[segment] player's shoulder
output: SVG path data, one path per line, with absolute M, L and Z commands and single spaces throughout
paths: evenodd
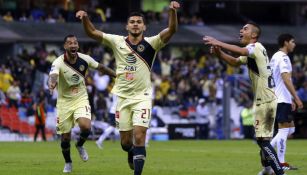
M 58 64 L 62 62 L 63 62 L 64 58 L 64 54 L 63 54 L 59 56 L 53 61 L 52 65 L 53 64 Z
M 143 40 L 150 41 L 157 39 L 161 39 L 159 34 L 156 35 L 151 36 L 147 36 L 143 38 L 145 39 Z
M 89 55 L 78 52 L 77 51 L 78 57 L 79 57 L 83 59 L 88 59 L 86 58 L 91 57 Z
M 106 38 L 118 40 L 120 39 L 124 40 L 126 38 L 124 36 L 115 34 L 103 33 L 103 37 Z
M 265 48 L 262 43 L 258 42 L 256 42 L 255 44 L 254 42 L 255 48 L 258 48 L 262 50 L 265 50 Z
M 277 51 L 272 57 L 272 59 L 277 60 L 275 61 L 288 60 L 289 58 L 289 56 L 285 53 L 281 51 Z

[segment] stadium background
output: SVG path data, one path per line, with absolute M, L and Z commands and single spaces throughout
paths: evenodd
M 226 42 L 238 43 L 239 30 L 245 22 L 251 20 L 259 23 L 263 31 L 260 41 L 267 49 L 270 57 L 278 48 L 275 40 L 280 33 L 288 32 L 294 35 L 297 43 L 295 53 L 290 55 L 293 66 L 293 80 L 297 90 L 302 96 L 305 105 L 304 109 L 293 113 L 297 128 L 293 138 L 307 138 L 306 102 L 307 88 L 307 34 L 307 0 L 226 0 L 222 1 L 208 0 L 180 0 L 182 8 L 178 11 L 179 27 L 178 31 L 167 46 L 158 53 L 154 66 L 152 79 L 155 90 L 155 97 L 154 118 L 152 125 L 152 140 L 187 139 L 242 139 L 240 116 L 240 112 L 252 99 L 250 84 L 245 67 L 234 69 L 209 54 L 208 49 L 202 42 L 202 37 L 208 34 Z M 63 52 L 62 46 L 64 36 L 72 33 L 78 37 L 81 52 L 89 54 L 98 61 L 114 68 L 114 60 L 111 51 L 86 36 L 80 23 L 75 17 L 76 10 L 81 9 L 88 11 L 97 28 L 109 33 L 126 35 L 125 27 L 126 17 L 130 11 L 141 9 L 146 15 L 147 27 L 146 35 L 149 36 L 157 33 L 167 25 L 167 0 L 99 0 L 0 0 L 0 60 L 1 68 L 0 77 L 13 77 L 10 81 L 1 78 L 1 106 L 0 115 L 1 119 L 0 140 L 5 141 L 32 141 L 34 129 L 33 125 L 34 121 L 32 106 L 37 100 L 40 94 L 45 96 L 47 104 L 47 133 L 49 141 L 58 139 L 54 134 L 56 117 L 55 110 L 55 97 L 49 96 L 46 85 L 47 75 L 52 61 Z M 109 92 L 112 86 L 112 80 L 108 81 L 108 77 L 99 77 L 99 83 L 94 79 L 96 72 L 92 71 L 88 74 L 87 82 L 94 116 L 98 120 L 103 120 L 107 114 L 111 102 Z M 6 92 L 14 80 L 21 91 L 13 98 Z M 206 108 L 206 116 L 199 115 L 196 110 L 200 101 L 205 101 Z M 17 97 L 18 103 L 16 107 L 8 107 L 9 101 Z M 98 90 L 97 84 L 107 88 Z M 98 135 L 92 135 L 91 139 L 95 139 Z

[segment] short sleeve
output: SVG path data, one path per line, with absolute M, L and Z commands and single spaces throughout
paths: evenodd
M 242 64 L 247 64 L 247 56 L 240 56 L 239 59 Z
M 284 55 L 280 61 L 279 67 L 280 71 L 280 73 L 284 73 L 286 72 L 288 73 L 292 71 L 292 66 L 290 60 L 288 56 Z
M 101 35 L 103 35 L 102 44 L 108 46 L 112 48 L 114 41 L 113 36 L 115 35 L 104 33 Z
M 91 57 L 87 55 L 86 56 L 86 57 L 89 67 L 96 69 L 98 66 L 100 64 Z
M 57 58 L 52 64 L 49 74 L 49 75 L 54 74 L 59 74 L 60 66 L 60 58 Z
M 248 56 L 252 58 L 254 58 L 255 48 L 255 44 L 253 43 L 249 44 L 245 47 L 248 49 Z
M 160 36 L 160 34 L 150 37 L 146 38 L 147 42 L 151 44 L 150 45 L 156 50 L 159 50 L 165 46 L 166 45 L 162 40 Z

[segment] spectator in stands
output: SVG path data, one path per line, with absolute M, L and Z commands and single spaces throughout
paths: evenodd
M 202 134 L 201 132 L 202 138 L 207 139 L 209 134 L 209 114 L 210 116 L 208 105 L 207 107 L 206 102 L 204 98 L 200 98 L 198 101 L 198 103 L 196 107 L 196 113 L 198 118 L 202 121 L 203 125 Z
M 62 13 L 58 14 L 57 18 L 57 22 L 60 23 L 65 23 L 66 21 L 62 14 L 60 14 Z
M 48 14 L 46 19 L 45 20 L 46 24 L 47 23 L 53 24 L 56 23 L 56 19 L 54 18 L 53 18 L 52 14 Z
M 6 99 L 6 97 L 2 90 L 0 88 L 0 107 L 2 105 L 6 105 L 7 104 Z
M 45 128 L 46 119 L 45 106 L 45 98 L 44 96 L 40 96 L 37 103 L 33 105 L 33 106 L 35 113 L 35 124 L 36 130 L 34 136 L 34 142 L 36 142 L 39 131 L 41 131 L 42 136 L 42 140 L 45 141 L 46 141 Z
M 22 22 L 27 22 L 28 20 L 26 13 L 27 12 L 22 12 L 22 14 L 19 18 L 19 21 Z
M 253 127 L 254 119 L 252 108 L 252 103 L 253 102 L 249 101 L 245 104 L 245 106 L 242 110 L 240 114 L 241 119 L 242 123 L 243 134 L 245 139 L 253 139 L 255 138 L 254 125 Z
M 14 80 L 12 85 L 8 88 L 7 92 L 7 96 L 9 101 L 9 107 L 13 107 L 18 108 L 18 104 L 20 99 L 21 99 L 21 92 L 18 84 L 20 83 L 16 80 Z
M 3 65 L 2 64 L 0 71 L 0 81 L 1 87 L 3 92 L 6 93 L 9 87 L 10 87 L 14 80 L 13 75 L 12 77 L 10 69 L 7 68 Z
M 298 89 L 297 93 L 299 97 L 303 102 L 307 102 L 307 81 L 305 81 L 303 85 L 303 86 Z
M 10 22 L 14 21 L 14 19 L 10 11 L 6 12 L 6 14 L 1 18 L 6 22 Z

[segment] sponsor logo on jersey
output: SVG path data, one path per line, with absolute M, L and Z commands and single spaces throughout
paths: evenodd
M 71 81 L 74 83 L 78 83 L 78 82 L 80 78 L 77 74 L 73 74 L 71 78 Z
M 125 66 L 124 70 L 127 71 L 135 72 L 136 70 L 136 66 L 132 66 L 126 65 L 128 66 Z
M 130 64 L 135 64 L 136 62 L 136 58 L 133 54 L 129 54 L 126 59 L 126 62 Z

